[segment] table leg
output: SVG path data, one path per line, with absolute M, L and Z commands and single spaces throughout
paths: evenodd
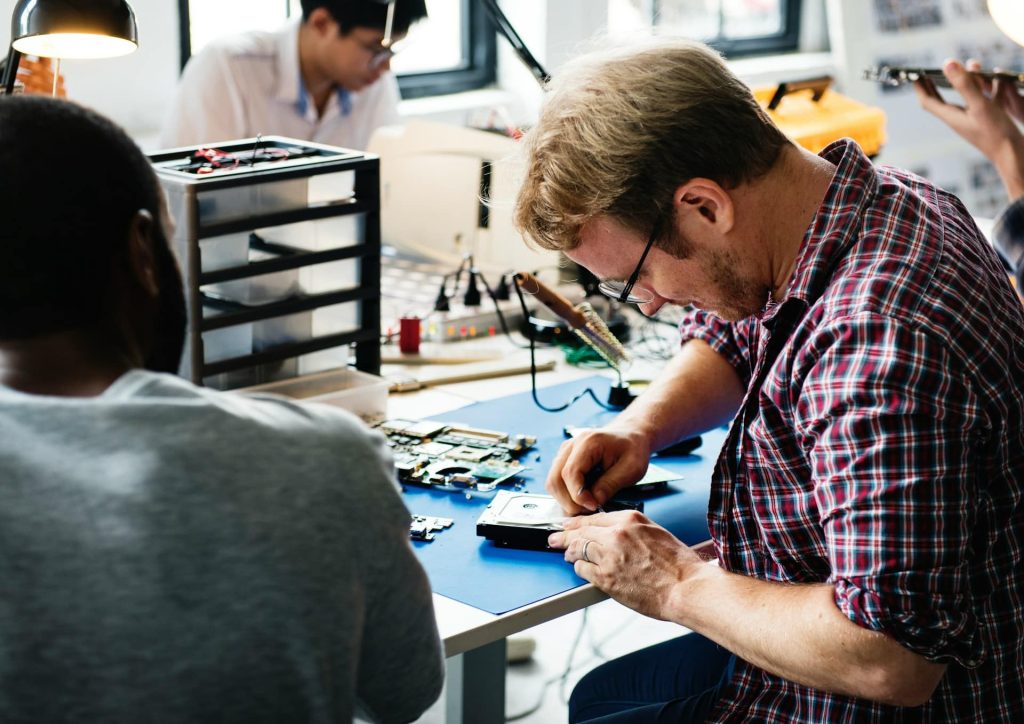
M 447 693 L 446 724 L 503 724 L 505 716 L 506 642 L 504 638 L 494 642 L 447 659 Z

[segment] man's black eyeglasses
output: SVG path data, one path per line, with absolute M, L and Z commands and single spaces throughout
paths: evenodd
M 637 304 L 645 304 L 653 301 L 653 295 L 645 290 L 638 293 L 633 293 L 633 289 L 638 279 L 647 256 L 655 241 L 660 235 L 663 220 L 659 218 L 654 225 L 645 247 L 634 270 L 625 283 L 620 280 L 607 280 L 599 282 L 598 289 L 605 295 L 622 303 Z

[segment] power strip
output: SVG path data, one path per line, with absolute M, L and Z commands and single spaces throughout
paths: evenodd
M 502 335 L 503 331 L 493 300 L 488 299 L 486 305 L 467 307 L 461 304 L 452 304 L 452 309 L 447 312 L 432 312 L 421 321 L 421 339 L 425 341 L 448 342 Z M 498 306 L 510 331 L 515 331 L 523 320 L 521 309 L 517 300 L 498 301 Z
M 450 310 L 443 312 L 433 311 L 444 278 L 454 271 L 434 263 L 396 255 L 384 255 L 382 259 L 381 280 L 381 307 L 382 333 L 388 337 L 397 336 L 400 318 L 417 317 L 421 320 L 421 341 L 449 342 L 501 335 L 503 332 L 494 301 L 489 297 L 482 283 L 478 283 L 482 304 L 467 307 L 462 301 L 468 274 L 464 273 L 461 288 L 453 290 L 450 281 L 447 286 Z M 523 319 L 521 307 L 516 298 L 497 302 L 510 331 L 517 329 Z M 492 287 L 496 286 L 497 279 L 487 279 Z

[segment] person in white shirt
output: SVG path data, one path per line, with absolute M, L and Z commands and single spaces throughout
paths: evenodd
M 379 0 L 302 0 L 302 16 L 274 32 L 254 31 L 217 39 L 191 58 L 184 71 L 160 137 L 162 147 L 205 145 L 260 135 L 275 135 L 362 150 L 377 127 L 397 122 L 398 86 L 389 66 L 396 42 L 405 36 L 410 26 L 426 16 L 425 0 L 394 0 L 390 29 L 388 25 L 389 3 Z

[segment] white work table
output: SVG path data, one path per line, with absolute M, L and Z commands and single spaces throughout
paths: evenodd
M 441 595 L 434 593 L 435 614 L 447 659 L 447 683 L 446 720 L 448 724 L 504 722 L 505 712 L 506 637 L 579 610 L 606 599 L 606 595 L 589 583 L 500 615 L 495 615 Z M 391 418 L 421 419 L 443 414 L 472 403 L 530 390 L 529 374 L 458 383 L 389 395 L 387 415 Z M 521 366 L 529 363 L 529 350 L 513 349 L 505 340 L 493 339 L 479 342 L 449 343 L 439 353 L 456 356 L 461 348 L 468 352 L 491 349 L 502 351 L 501 359 L 461 365 L 407 365 L 385 364 L 382 369 L 383 376 L 402 375 L 425 378 L 452 372 L 492 368 L 497 364 Z M 565 363 L 563 353 L 556 349 L 538 349 L 538 361 L 556 360 L 556 370 L 538 373 L 537 382 L 540 388 L 593 375 L 596 370 L 571 367 Z M 385 359 L 394 359 L 395 353 L 385 347 Z M 422 356 L 429 356 L 431 350 L 423 349 Z

